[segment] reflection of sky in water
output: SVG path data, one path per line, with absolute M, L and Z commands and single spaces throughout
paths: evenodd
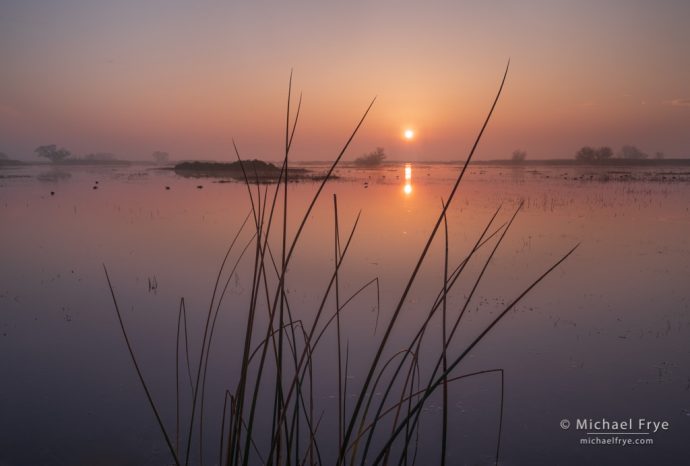
M 474 352 L 460 372 L 499 367 L 506 370 L 506 402 L 502 456 L 507 464 L 580 464 L 594 457 L 596 463 L 670 463 L 687 455 L 690 318 L 687 278 L 690 274 L 690 215 L 687 209 L 688 183 L 584 182 L 573 172 L 564 181 L 563 168 L 527 170 L 498 167 L 472 167 L 449 210 L 450 262 L 457 265 L 498 205 L 504 205 L 498 221 L 505 222 L 521 199 L 526 204 L 497 253 L 463 323 L 455 353 L 499 310 L 572 245 L 583 242 L 574 256 L 536 289 Z M 100 264 L 108 266 L 136 351 L 168 425 L 174 425 L 174 341 L 178 298 L 186 297 L 193 351 L 197 351 L 203 316 L 221 256 L 247 212 L 246 189 L 240 184 L 180 179 L 168 172 L 125 168 L 114 170 L 74 170 L 50 186 L 24 178 L 4 178 L 0 190 L 0 217 L 3 228 L 0 271 L 0 461 L 12 464 L 93 464 L 104 456 L 122 463 L 160 463 L 165 457 L 162 440 L 126 354 Z M 350 228 L 360 208 L 363 214 L 341 272 L 342 295 L 349 295 L 374 276 L 381 278 L 381 320 L 388 316 L 440 211 L 458 167 L 415 164 L 414 195 L 402 195 L 412 183 L 412 165 L 378 170 L 341 170 L 342 180 L 328 185 L 298 246 L 287 287 L 298 318 L 308 318 L 319 301 L 332 266 L 333 219 L 330 195 L 337 193 L 342 236 Z M 452 389 L 454 459 L 481 462 L 494 443 L 500 385 L 488 377 L 456 384 Z M 250 261 L 245 261 L 230 283 L 211 360 L 207 413 L 213 418 L 236 366 L 251 278 Z M 560 431 L 559 419 L 580 417 L 646 417 L 671 421 L 671 431 L 656 437 L 656 446 L 626 450 L 577 446 L 577 433 Z M 393 334 L 392 348 L 398 349 L 417 327 L 441 283 L 442 237 L 432 247 Z M 375 342 L 375 294 L 363 292 L 343 314 L 343 328 L 350 341 L 353 385 L 360 381 Z M 316 185 L 297 182 L 290 187 L 289 231 L 292 235 Z M 325 411 L 336 388 L 333 376 L 320 378 L 317 398 Z M 326 337 L 314 363 L 328 373 L 332 370 L 332 339 Z M 435 398 L 422 420 L 432 442 L 439 429 Z M 473 283 L 466 279 L 449 298 L 449 312 L 456 312 Z M 27 168 L 13 173 L 40 176 L 45 169 Z M 430 347 L 439 339 L 436 325 L 427 337 Z M 467 272 L 477 273 L 483 263 L 477 260 Z M 148 290 L 149 278 L 159 284 L 155 293 Z

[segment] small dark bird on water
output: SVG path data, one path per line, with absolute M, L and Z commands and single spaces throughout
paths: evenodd
M 51 196 L 54 196 L 55 194 L 54 190 L 53 192 L 52 190 L 50 193 Z
M 170 186 L 165 186 L 166 191 L 167 190 L 170 190 Z
M 97 188 L 99 187 L 94 185 L 92 189 L 95 190 L 99 189 Z
M 197 188 L 198 189 L 203 189 L 203 186 L 202 185 L 198 185 Z

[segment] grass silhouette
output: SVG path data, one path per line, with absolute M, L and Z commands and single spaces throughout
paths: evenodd
M 112 282 L 104 267 L 113 302 L 131 359 L 175 465 L 204 464 L 204 426 L 209 422 L 204 413 L 208 361 L 218 315 L 231 278 L 242 258 L 252 256 L 252 276 L 239 369 L 233 387 L 225 391 L 217 459 L 212 462 L 229 466 L 256 464 L 332 464 L 336 465 L 414 463 L 420 431 L 420 413 L 432 394 L 442 390 L 442 434 L 439 444 L 441 464 L 447 462 L 449 413 L 448 384 L 472 377 L 500 375 L 501 393 L 495 456 L 498 465 L 503 417 L 503 369 L 490 369 L 457 375 L 458 366 L 518 302 L 576 250 L 576 245 L 533 281 L 507 305 L 455 356 L 448 349 L 456 337 L 464 313 L 522 206 L 517 207 L 509 221 L 496 226 L 499 206 L 463 260 L 451 267 L 448 256 L 448 211 L 503 91 L 509 68 L 508 62 L 497 93 L 471 149 L 454 182 L 413 269 L 388 319 L 381 323 L 383 332 L 368 363 L 364 380 L 355 386 L 349 381 L 350 351 L 343 335 L 343 312 L 354 298 L 369 289 L 375 290 L 380 310 L 379 277 L 372 278 L 350 296 L 343 296 L 340 284 L 341 268 L 357 231 L 359 213 L 346 230 L 339 216 L 337 196 L 333 196 L 333 266 L 325 289 L 312 291 L 321 298 L 310 321 L 294 319 L 286 287 L 291 261 L 313 209 L 374 104 L 373 98 L 316 188 L 292 238 L 288 234 L 288 194 L 290 154 L 301 110 L 301 94 L 294 117 L 291 112 L 292 72 L 288 88 L 284 156 L 275 185 L 265 183 L 252 165 L 242 163 L 241 153 L 233 140 L 233 146 L 250 202 L 250 210 L 224 256 L 215 281 L 194 371 L 189 350 L 184 299 L 178 312 L 175 436 L 166 428 L 141 371 L 124 324 Z M 400 320 L 408 295 L 440 230 L 444 233 L 443 279 L 435 299 L 415 333 L 403 349 L 387 357 L 392 332 Z M 337 380 L 337 414 L 334 419 L 337 450 L 327 457 L 320 446 L 319 428 L 324 420 L 317 412 L 313 382 L 319 378 L 313 359 L 328 328 L 335 332 Z M 442 340 L 433 359 L 434 367 L 423 382 L 420 357 L 425 336 L 434 318 L 440 318 Z M 447 296 L 462 278 L 473 285 L 455 319 L 450 317 Z M 191 386 L 190 420 L 181 427 L 179 387 L 185 382 Z M 466 267 L 479 251 L 491 248 L 475 279 L 465 278 Z M 240 233 L 248 228 L 254 231 L 243 247 L 239 242 Z M 192 458 L 195 431 L 198 435 L 199 458 Z M 187 376 L 179 374 L 182 345 Z M 277 237 L 281 251 L 272 250 L 269 239 Z M 335 309 L 329 312 L 328 299 L 335 300 Z M 282 223 L 278 218 L 282 199 Z M 262 315 L 267 321 L 260 325 Z

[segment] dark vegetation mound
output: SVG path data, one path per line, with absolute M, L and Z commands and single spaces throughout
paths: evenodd
M 174 167 L 175 173 L 181 176 L 197 178 L 204 177 L 218 177 L 223 178 L 228 177 L 239 180 L 244 180 L 245 173 L 250 182 L 257 178 L 262 182 L 277 181 L 280 175 L 281 168 L 271 163 L 255 159 L 227 163 L 217 162 L 209 162 L 191 161 L 178 163 Z M 290 168 L 288 176 L 293 179 L 302 179 L 306 178 L 307 169 Z

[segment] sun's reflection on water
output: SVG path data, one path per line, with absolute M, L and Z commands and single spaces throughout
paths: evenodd
M 406 196 L 410 196 L 413 192 L 412 183 L 412 166 L 410 163 L 406 163 L 404 167 L 404 182 L 403 191 Z

